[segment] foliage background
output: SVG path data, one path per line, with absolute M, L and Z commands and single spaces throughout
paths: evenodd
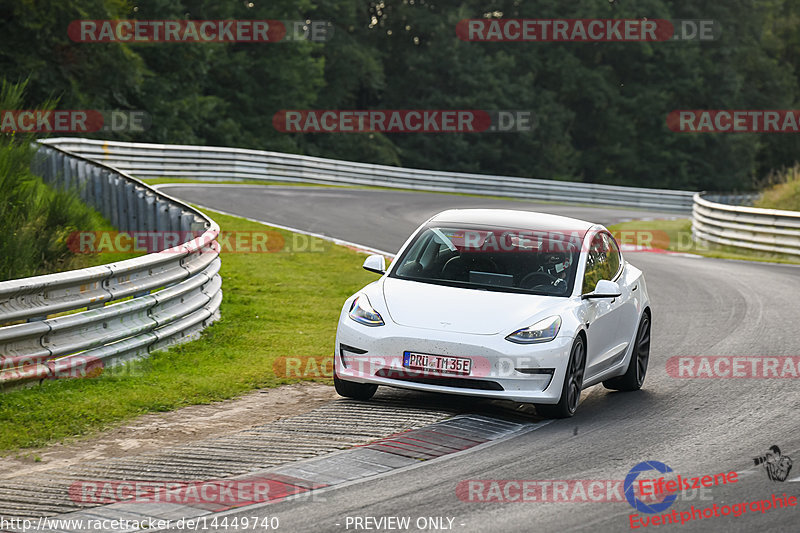
M 256 0 L 0 0 L 0 75 L 12 81 L 30 77 L 27 98 L 31 104 L 57 97 L 59 109 L 143 109 L 152 115 L 152 128 L 142 133 L 98 136 L 122 140 L 235 146 L 423 168 L 650 187 L 719 190 L 749 190 L 771 171 L 795 164 L 800 136 L 788 134 L 694 134 L 669 132 L 665 115 L 675 109 L 783 109 L 797 107 L 800 57 L 800 3 L 790 0 L 637 0 L 505 1 L 399 0 L 366 1 Z M 497 134 L 283 134 L 272 128 L 272 116 L 280 109 L 514 109 L 534 111 L 539 125 L 533 132 Z M 456 38 L 455 27 L 459 19 L 480 17 L 525 18 L 622 18 L 715 19 L 722 27 L 721 39 L 711 42 L 604 43 L 467 43 Z M 68 23 L 81 18 L 326 20 L 334 22 L 334 37 L 325 43 L 291 42 L 272 44 L 164 44 L 74 43 L 67 36 Z
M 16 278 L 89 266 L 108 259 L 86 254 L 74 256 L 67 244 L 67 240 L 72 232 L 90 229 L 99 230 L 112 230 L 110 223 L 98 213 L 84 204 L 76 193 L 70 190 L 57 190 L 48 186 L 30 171 L 33 150 L 31 146 L 33 136 L 16 134 L 0 134 L 0 236 L 0 281 Z M 24 98 L 25 83 L 13 84 L 4 82 L 0 83 L 0 109 L 20 109 Z M 54 102 L 45 102 L 39 109 L 51 109 Z

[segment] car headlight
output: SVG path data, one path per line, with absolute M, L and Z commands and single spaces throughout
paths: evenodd
M 361 294 L 352 303 L 348 316 L 355 321 L 367 326 L 381 326 L 385 324 L 380 315 L 371 305 L 366 295 Z
M 521 344 L 530 344 L 547 342 L 552 340 L 557 336 L 562 322 L 560 316 L 554 316 L 541 320 L 528 327 L 516 331 L 505 338 L 510 341 Z

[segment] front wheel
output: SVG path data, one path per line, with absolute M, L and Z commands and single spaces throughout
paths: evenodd
M 568 418 L 574 415 L 579 403 L 582 389 L 585 366 L 585 359 L 586 353 L 585 344 L 582 337 L 578 336 L 575 340 L 571 349 L 570 360 L 567 369 L 567 371 L 558 404 L 536 404 L 536 409 L 539 414 L 546 418 Z
M 364 401 L 371 399 L 377 390 L 378 385 L 360 383 L 342 380 L 334 373 L 333 379 L 336 392 L 341 396 Z
M 608 389 L 623 391 L 633 391 L 641 389 L 646 375 L 649 359 L 651 330 L 650 321 L 650 317 L 648 313 L 644 313 L 639 326 L 633 351 L 626 373 L 621 376 L 610 379 L 603 382 L 603 386 Z

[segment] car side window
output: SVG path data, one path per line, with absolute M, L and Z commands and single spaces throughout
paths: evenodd
M 585 294 L 591 293 L 595 288 L 599 280 L 611 280 L 616 273 L 611 264 L 608 257 L 609 253 L 609 249 L 606 239 L 602 233 L 598 233 L 592 239 L 587 256 L 584 275 L 582 293 Z M 617 265 L 618 267 L 619 255 L 617 251 Z
M 603 233 L 603 237 L 606 244 L 607 254 L 606 254 L 609 262 L 611 274 L 611 280 L 616 277 L 620 269 L 621 263 L 621 256 L 619 248 L 615 240 L 609 234 Z

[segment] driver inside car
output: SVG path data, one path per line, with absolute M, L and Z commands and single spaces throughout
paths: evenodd
M 571 254 L 564 252 L 555 252 L 544 255 L 543 263 L 539 270 L 547 273 L 560 280 L 565 280 L 569 267 L 571 264 Z
M 538 268 L 528 275 L 536 282 L 534 286 L 549 285 L 560 289 L 566 287 L 567 282 L 566 277 L 570 267 L 572 260 L 571 254 L 566 252 L 552 252 L 543 254 Z M 541 273 L 541 276 L 532 276 L 537 273 Z

